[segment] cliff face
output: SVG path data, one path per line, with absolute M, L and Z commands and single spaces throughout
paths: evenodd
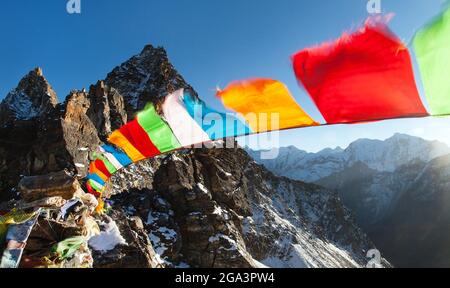
M 126 168 L 115 174 L 108 185 L 106 195 L 110 196 L 113 209 L 109 217 L 115 220 L 127 244 L 105 253 L 94 252 L 94 266 L 99 267 L 315 267 L 358 267 L 367 264 L 366 252 L 374 246 L 356 226 L 349 211 L 344 208 L 336 194 L 323 188 L 275 176 L 257 164 L 241 149 L 216 149 L 187 150 L 146 160 Z M 0 163 L 1 196 L 5 199 L 15 196 L 16 187 L 21 175 L 41 175 L 66 169 L 80 179 L 86 177 L 89 161 L 89 152 L 107 139 L 108 134 L 128 121 L 149 101 L 158 102 L 168 93 L 180 88 L 191 88 L 171 65 L 164 50 L 147 45 L 142 52 L 116 68 L 103 80 L 90 87 L 89 91 L 72 91 L 64 103 L 56 104 L 56 96 L 39 69 L 23 78 L 19 85 L 1 104 Z
M 11 115 L 20 115 L 25 112 L 17 111 L 17 105 L 11 105 L 10 98 L 5 98 L 1 105 L 2 115 L 10 115 L 9 117 L 1 117 L 5 120 L 0 128 L 0 161 L 1 197 L 5 199 L 15 196 L 14 189 L 21 176 L 40 175 L 67 169 L 75 176 L 82 178 L 87 175 L 88 159 L 89 151 L 101 143 L 97 130 L 87 113 L 91 104 L 90 95 L 83 91 L 74 91 L 69 94 L 66 101 L 62 104 L 37 106 L 35 112 L 31 118 L 27 119 Z M 41 73 L 32 72 L 22 79 L 18 87 L 14 90 L 22 98 L 15 98 L 15 102 L 25 102 L 28 98 L 40 96 L 43 103 L 51 102 L 48 98 L 55 93 L 44 89 L 35 88 L 32 95 L 27 94 L 27 90 L 21 90 L 24 83 L 29 82 L 28 86 L 36 83 L 48 83 Z M 36 77 L 41 80 L 36 81 Z
M 65 146 L 63 133 L 61 105 L 57 105 L 56 95 L 42 74 L 41 69 L 36 69 L 23 78 L 16 89 L 9 93 L 0 105 L 0 176 L 1 181 L 0 186 L 2 190 L 1 196 L 5 198 L 14 196 L 13 188 L 17 185 L 20 175 L 38 175 L 43 173 L 59 171 L 68 167 L 71 158 Z
M 96 129 L 101 140 L 105 141 L 110 134 L 117 129 L 128 122 L 127 114 L 125 108 L 125 103 L 124 99 L 115 88 L 106 85 L 104 81 L 100 81 L 95 85 L 91 86 L 89 92 L 90 106 L 86 113 L 91 121 L 93 122 Z

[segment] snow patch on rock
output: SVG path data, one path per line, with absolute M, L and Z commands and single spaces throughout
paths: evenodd
M 30 99 L 28 95 L 27 95 L 22 91 L 18 90 L 14 90 L 5 98 L 4 102 L 8 107 L 10 111 L 14 113 L 15 119 L 20 120 L 29 120 L 38 116 L 40 112 L 38 107 L 35 107 L 33 103 Z
M 108 223 L 105 222 L 101 223 L 102 230 L 100 233 L 100 235 L 92 237 L 89 241 L 89 245 L 93 250 L 98 251 L 104 253 L 113 250 L 116 246 L 121 245 L 127 245 L 127 241 L 123 238 L 115 221 L 112 221 Z

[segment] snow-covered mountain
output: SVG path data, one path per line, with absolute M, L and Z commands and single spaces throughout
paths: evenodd
M 338 192 L 345 205 L 353 211 L 359 224 L 383 251 L 387 251 L 388 259 L 396 266 L 450 266 L 450 261 L 438 256 L 445 252 L 440 244 L 450 239 L 445 233 L 438 234 L 437 229 L 448 230 L 450 225 L 445 209 L 450 197 L 448 183 L 450 149 L 444 144 L 437 141 L 430 141 L 407 135 L 397 134 L 385 141 L 362 139 L 354 142 L 346 149 L 326 149 L 318 153 L 307 153 L 292 147 L 281 149 L 279 158 L 271 160 L 260 160 L 259 152 L 251 151 L 248 152 L 260 163 L 276 174 L 318 184 Z M 439 260 L 433 264 L 432 256 Z M 417 243 L 416 247 L 410 243 Z
M 395 206 L 402 194 L 431 160 L 444 155 L 450 154 L 450 148 L 444 144 L 437 141 L 427 141 L 420 138 L 402 134 L 396 134 L 385 141 L 377 140 L 361 139 L 351 143 L 345 150 L 339 147 L 335 149 L 325 149 L 317 153 L 308 153 L 293 147 L 281 148 L 279 155 L 276 159 L 264 160 L 259 157 L 261 153 L 247 149 L 250 155 L 257 161 L 275 174 L 297 180 L 318 184 L 338 191 L 345 204 L 355 212 L 359 224 L 366 228 L 377 223 L 389 214 Z
M 261 153 L 257 151 L 247 150 L 252 157 L 259 163 L 263 165 L 275 174 L 297 180 L 308 182 L 315 182 L 352 166 L 358 163 L 366 165 L 369 168 L 379 172 L 393 172 L 397 169 L 415 160 L 425 162 L 450 153 L 450 148 L 444 144 L 437 141 L 427 141 L 420 138 L 402 134 L 395 134 L 394 136 L 384 141 L 379 140 L 361 139 L 351 143 L 347 149 L 338 148 L 334 149 L 327 148 L 317 153 L 309 153 L 292 146 L 285 148 L 280 148 L 279 155 L 276 159 L 265 160 L 260 157 Z
M 330 149 L 326 149 L 318 153 L 310 153 L 300 150 L 293 146 L 280 148 L 278 158 L 267 160 L 260 159 L 261 152 L 246 149 L 249 154 L 258 162 L 274 173 L 280 176 L 284 176 L 293 179 L 312 183 L 313 182 L 323 178 L 341 170 L 345 164 L 343 152 L 342 148 Z

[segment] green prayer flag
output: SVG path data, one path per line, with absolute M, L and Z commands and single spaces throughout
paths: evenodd
M 58 243 L 52 248 L 53 252 L 57 254 L 60 260 L 64 260 L 72 258 L 77 251 L 79 250 L 82 245 L 87 243 L 87 238 L 83 236 L 76 236 L 71 238 L 65 239 L 65 240 Z
M 99 187 L 95 182 L 89 180 L 89 184 L 91 185 L 94 190 L 98 191 L 102 191 L 103 189 L 103 187 Z
M 450 115 L 450 79 L 449 74 L 450 70 L 450 8 L 448 8 L 428 25 L 421 29 L 415 36 L 413 43 L 427 99 L 431 110 L 431 114 L 435 116 L 446 115 Z
M 179 142 L 166 122 L 162 120 L 152 104 L 149 104 L 137 117 L 139 125 L 144 129 L 149 136 L 151 140 L 161 153 L 168 152 L 180 148 L 181 146 Z

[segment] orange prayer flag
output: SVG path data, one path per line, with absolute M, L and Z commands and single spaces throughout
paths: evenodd
M 287 87 L 281 82 L 269 79 L 255 79 L 231 83 L 226 89 L 217 92 L 217 96 L 221 98 L 225 107 L 235 111 L 243 116 L 247 121 L 253 132 L 263 132 L 298 127 L 316 126 L 320 124 L 315 121 L 306 113 L 302 109 L 291 95 Z

